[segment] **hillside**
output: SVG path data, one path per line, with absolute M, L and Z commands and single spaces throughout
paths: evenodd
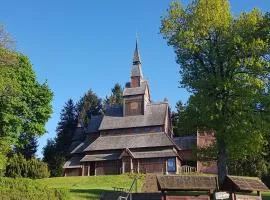
M 115 175 L 111 176 L 102 176 L 80 177 L 68 177 L 50 178 L 37 180 L 34 182 L 37 182 L 42 185 L 47 186 L 51 188 L 62 188 L 69 189 L 70 193 L 71 199 L 82 200 L 86 199 L 90 199 L 94 200 L 99 199 L 99 195 L 104 191 L 109 190 L 113 190 L 113 187 L 124 188 L 129 189 L 130 185 L 131 185 L 133 180 L 133 176 L 125 175 Z M 141 175 L 141 179 L 138 180 L 138 190 L 140 191 L 144 177 L 142 176 Z
M 104 191 L 113 190 L 113 187 L 116 187 L 129 189 L 130 186 L 133 180 L 133 176 L 127 175 L 115 175 L 111 176 L 102 176 L 80 177 L 67 177 L 51 178 L 35 180 L 28 179 L 24 179 L 0 178 L 0 200 L 20 200 L 24 199 L 39 200 L 45 199 L 80 200 L 98 200 L 100 195 Z M 144 176 L 141 177 L 138 182 L 138 190 L 139 192 L 144 181 Z M 270 193 L 263 193 L 263 200 L 270 200 Z

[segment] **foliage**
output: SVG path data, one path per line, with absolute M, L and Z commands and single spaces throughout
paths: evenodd
M 258 177 L 262 178 L 263 176 L 267 175 L 268 171 L 268 164 L 262 156 L 258 156 L 256 157 L 249 157 L 245 159 L 238 160 L 234 160 L 230 162 L 228 162 L 228 170 L 231 175 L 248 176 Z
M 116 83 L 112 89 L 111 90 L 111 94 L 108 98 L 107 95 L 104 102 L 105 105 L 123 105 L 123 89 L 119 83 Z
M 173 47 L 177 56 L 177 62 L 180 66 L 181 81 L 180 82 L 181 86 L 187 88 L 192 95 L 189 100 L 187 109 L 193 114 L 188 116 L 195 116 L 188 125 L 194 128 L 209 129 L 215 130 L 217 142 L 219 177 L 222 182 L 227 172 L 226 165 L 228 159 L 233 160 L 240 158 L 252 156 L 257 156 L 263 149 L 265 135 L 268 134 L 269 127 L 269 107 L 270 103 L 269 92 L 269 70 L 270 72 L 269 51 L 270 44 L 269 35 L 269 18 L 258 10 L 255 9 L 248 13 L 244 12 L 237 17 L 232 16 L 228 0 L 195 0 L 185 8 L 179 2 L 173 2 L 168 10 L 168 14 L 162 18 L 161 32 L 169 45 Z
M 78 117 L 84 127 L 87 127 L 88 123 L 89 118 L 90 120 L 91 115 L 97 115 L 101 113 L 102 107 L 102 100 L 90 89 L 79 101 L 77 105 L 77 111 L 79 114 L 79 116 Z
M 18 154 L 15 154 L 9 158 L 8 163 L 6 169 L 6 174 L 5 174 L 7 177 L 18 178 L 22 177 L 27 178 L 31 178 L 35 179 L 40 178 L 45 178 L 49 177 L 49 173 L 47 164 L 40 161 L 34 158 L 30 159 L 31 160 L 26 160 L 22 155 Z
M 0 149 L 0 169 L 4 170 L 5 159 L 4 157 L 14 144 L 16 144 L 21 133 L 31 133 L 31 135 L 39 136 L 45 133 L 45 124 L 49 118 L 52 112 L 51 102 L 52 98 L 52 93 L 46 83 L 42 84 L 38 83 L 35 73 L 29 60 L 27 57 L 21 54 L 9 51 L 10 50 L 0 49 L 0 55 L 7 54 L 16 59 L 15 65 L 11 64 L 8 62 L 0 63 L 0 141 L 2 145 Z
M 73 135 L 75 131 L 77 123 L 77 116 L 76 107 L 73 101 L 74 100 L 69 99 L 62 110 L 62 111 L 60 115 L 60 120 L 57 127 L 57 135 L 55 139 L 53 140 L 48 140 L 47 145 L 44 147 L 43 152 L 43 161 L 47 163 L 48 163 L 49 168 L 52 176 L 62 176 L 63 174 L 63 170 L 62 168 L 64 163 L 68 157 L 70 152 L 70 148 L 72 141 Z
M 65 189 L 55 189 L 49 188 L 34 181 L 29 179 L 25 179 L 19 178 L 20 179 L 6 178 L 0 178 L 0 199 L 3 200 L 49 200 L 47 199 L 54 200 L 59 200 L 70 199 L 69 196 L 69 192 Z
M 176 104 L 176 112 L 174 112 L 172 113 L 172 117 L 173 131 L 176 136 L 181 136 L 185 135 L 194 134 L 195 131 L 196 133 L 196 130 L 192 128 L 189 127 L 191 126 L 187 126 L 187 125 L 189 122 L 190 124 L 187 110 L 188 106 L 184 104 L 180 101 L 179 100 Z
M 63 164 L 65 161 L 65 157 L 61 156 L 57 151 L 56 148 L 56 144 L 54 139 L 49 139 L 47 142 L 46 146 L 43 149 L 43 161 L 47 163 L 49 168 L 50 174 L 52 177 L 62 176 L 63 174 Z
M 15 152 L 19 154 L 22 154 L 27 160 L 35 157 L 35 153 L 37 152 L 38 143 L 37 141 L 37 137 L 30 134 L 25 133 L 21 133 L 19 137 L 18 142 L 15 146 Z
M 68 150 L 71 144 L 72 140 L 73 134 L 75 131 L 77 124 L 77 116 L 76 107 L 72 99 L 69 99 L 62 110 L 62 111 L 60 115 L 60 122 L 58 122 L 58 125 L 56 130 L 57 134 L 57 136 L 55 140 L 56 142 L 56 148 L 58 152 L 62 151 L 62 155 L 65 157 L 68 156 L 69 152 Z

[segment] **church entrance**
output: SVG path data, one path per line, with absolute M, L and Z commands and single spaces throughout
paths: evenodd
M 90 176 L 95 176 L 95 162 L 90 162 Z

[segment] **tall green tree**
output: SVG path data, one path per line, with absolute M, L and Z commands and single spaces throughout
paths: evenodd
M 62 168 L 64 163 L 67 159 L 68 158 L 70 153 L 69 148 L 72 142 L 73 135 L 75 131 L 77 123 L 77 117 L 76 106 L 72 99 L 69 99 L 62 110 L 56 131 L 56 138 L 53 140 L 48 140 L 47 145 L 44 147 L 43 152 L 43 161 L 48 163 L 49 168 L 52 176 L 62 176 Z
M 50 173 L 51 176 L 54 177 L 62 176 L 62 169 L 63 165 L 62 165 L 65 160 L 65 158 L 58 153 L 56 149 L 56 144 L 55 139 L 49 139 L 48 141 L 47 139 L 47 143 L 43 148 L 43 162 L 45 162 L 49 165 L 48 166 Z
M 102 109 L 102 100 L 90 89 L 79 101 L 77 104 L 77 111 L 79 115 L 78 117 L 83 126 L 85 126 L 85 128 L 88 124 L 88 120 L 90 119 L 91 115 L 97 115 L 101 113 Z
M 15 145 L 15 149 L 14 149 L 17 154 L 20 154 L 24 156 L 24 158 L 28 160 L 32 158 L 35 158 L 35 155 L 37 151 L 38 144 L 37 137 L 28 133 L 21 133 L 18 140 L 17 144 Z
M 104 104 L 111 105 L 123 105 L 123 89 L 119 83 L 116 83 L 112 89 L 111 90 L 111 95 L 105 99 Z
M 178 101 L 176 104 L 176 112 L 173 112 L 172 115 L 172 121 L 174 134 L 177 136 L 185 135 L 194 134 L 194 130 L 190 130 L 189 128 L 191 127 L 185 125 L 188 123 L 189 123 L 189 119 L 187 116 L 187 105 L 185 105 L 182 101 Z
M 37 78 L 30 62 L 28 58 L 22 54 L 10 51 L 10 50 L 0 48 L 0 57 L 3 55 L 10 55 L 0 62 L 0 170 L 4 170 L 7 152 L 16 144 L 21 133 L 31 133 L 32 135 L 41 136 L 46 132 L 45 125 L 52 112 L 52 108 L 51 103 L 53 94 L 46 83 L 40 84 L 37 80 Z M 10 58 L 15 59 L 10 62 Z
M 269 34 L 270 29 L 268 16 L 257 9 L 255 9 L 248 13 L 244 12 L 237 16 L 233 16 L 230 10 L 229 2 L 226 0 L 194 0 L 187 7 L 183 7 L 181 3 L 173 2 L 170 6 L 167 13 L 162 19 L 161 32 L 169 45 L 173 47 L 177 56 L 177 62 L 180 66 L 181 86 L 187 88 L 191 95 L 189 102 L 190 109 L 196 113 L 196 119 L 191 119 L 193 123 L 191 126 L 207 130 L 211 129 L 215 130 L 216 137 L 218 173 L 220 184 L 222 183 L 227 173 L 227 166 L 228 160 L 236 160 L 236 158 L 254 156 L 260 154 L 263 149 L 265 135 L 269 132 L 270 103 L 269 96 L 269 80 L 270 64 L 269 49 L 270 45 Z

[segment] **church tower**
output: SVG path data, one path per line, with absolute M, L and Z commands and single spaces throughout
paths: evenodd
M 123 116 L 125 116 L 144 115 L 146 107 L 147 104 L 150 103 L 150 96 L 148 83 L 143 77 L 142 69 L 141 65 L 142 65 L 138 46 L 138 42 L 136 39 L 136 44 L 134 52 L 131 70 L 131 74 L 130 81 L 126 86 L 126 87 L 123 93 L 124 100 L 123 111 Z
M 143 76 L 141 66 L 141 61 L 139 52 L 138 47 L 138 42 L 136 39 L 136 45 L 133 58 L 133 62 L 131 74 L 131 84 L 130 84 L 132 88 L 136 87 L 140 87 L 141 85 L 142 80 L 143 82 Z

